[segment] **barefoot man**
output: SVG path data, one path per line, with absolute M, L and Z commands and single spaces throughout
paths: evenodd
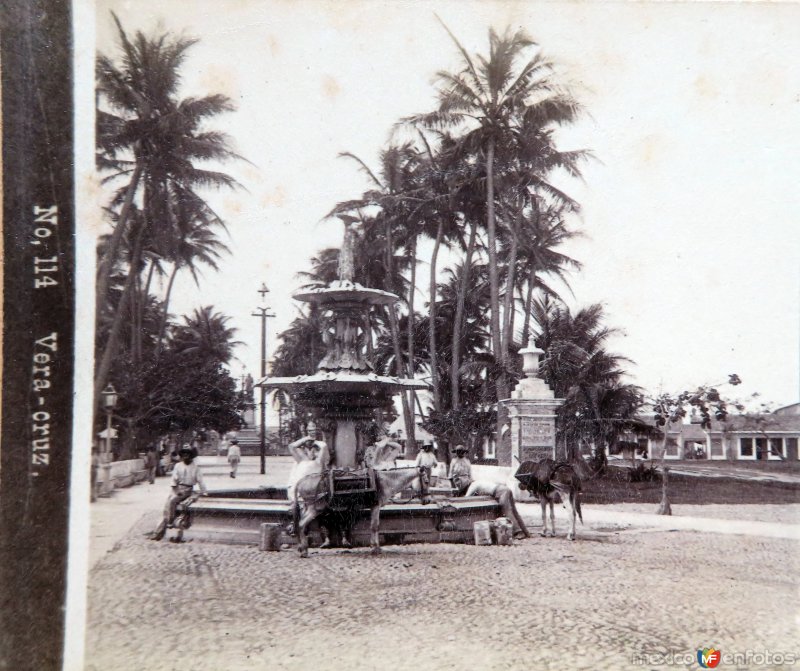
M 300 480 L 309 475 L 321 473 L 327 469 L 330 461 L 329 451 L 325 442 L 318 439 L 318 432 L 313 421 L 308 423 L 307 430 L 307 435 L 289 444 L 288 449 L 295 461 L 289 476 L 287 487 L 287 495 L 290 502 L 289 512 L 293 519 L 297 502 L 295 498 L 295 487 Z

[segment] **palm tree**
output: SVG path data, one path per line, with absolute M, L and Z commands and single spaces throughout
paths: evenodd
M 361 200 L 338 204 L 331 214 L 338 215 L 356 212 L 360 220 L 362 216 L 361 209 L 377 205 L 382 210 L 375 218 L 384 224 L 383 234 L 385 267 L 388 277 L 394 277 L 394 257 L 397 235 L 410 218 L 411 201 L 415 198 L 409 194 L 415 189 L 414 173 L 418 165 L 418 154 L 410 143 L 393 145 L 382 151 L 379 158 L 380 170 L 377 176 L 363 160 L 349 152 L 343 152 L 339 156 L 354 160 L 369 178 L 374 187 L 363 194 Z M 390 328 L 392 336 L 398 375 L 402 375 L 401 362 L 400 334 L 394 306 L 387 306 Z M 402 398 L 406 435 L 412 444 L 415 436 L 415 427 L 409 398 L 403 393 Z M 413 314 L 414 281 L 409 289 L 409 311 Z M 413 239 L 416 234 L 406 230 L 399 239 Z M 410 259 L 414 274 L 416 259 Z M 408 369 L 407 374 L 413 377 L 414 371 Z M 409 334 L 409 342 L 413 343 L 413 335 Z M 414 324 L 412 318 L 408 324 Z
M 325 354 L 325 345 L 321 335 L 324 329 L 324 325 L 318 311 L 312 306 L 308 313 L 303 312 L 293 320 L 289 327 L 280 334 L 281 343 L 274 353 L 271 366 L 273 376 L 279 376 L 290 377 L 305 374 L 311 374 L 316 371 L 318 364 Z
M 536 217 L 523 227 L 520 242 L 520 266 L 517 274 L 520 278 L 519 289 L 521 294 L 524 287 L 523 314 L 524 318 L 520 341 L 524 345 L 529 342 L 531 314 L 534 292 L 538 290 L 542 294 L 560 300 L 559 293 L 543 280 L 543 275 L 558 278 L 568 287 L 566 275 L 567 270 L 579 270 L 582 263 L 556 250 L 563 243 L 580 235 L 566 227 L 560 208 L 552 207 L 544 212 L 538 212 Z
M 642 389 L 635 385 L 622 383 L 617 380 L 593 383 L 578 383 L 571 388 L 559 413 L 560 432 L 567 445 L 577 446 L 582 441 L 591 441 L 596 447 L 595 455 L 601 463 L 605 459 L 605 455 L 614 449 L 620 438 L 626 434 L 653 435 L 654 429 L 637 417 L 644 403 Z M 578 455 L 565 454 L 567 458 Z
M 462 130 L 461 141 L 482 158 L 485 168 L 486 227 L 488 238 L 489 273 L 491 288 L 492 347 L 497 356 L 501 350 L 500 312 L 495 211 L 495 154 L 498 144 L 502 144 L 526 116 L 542 118 L 542 122 L 558 125 L 571 122 L 576 116 L 578 105 L 571 97 L 557 91 L 551 78 L 552 64 L 538 53 L 520 63 L 535 44 L 522 29 L 499 36 L 492 28 L 489 32 L 489 56 L 473 58 L 445 26 L 462 57 L 462 68 L 458 73 L 439 72 L 439 106 L 435 112 L 409 117 L 406 122 L 426 128 L 457 128 Z
M 457 73 L 439 72 L 438 109 L 431 113 L 412 116 L 404 121 L 427 128 L 455 128 L 461 130 L 461 140 L 485 165 L 485 188 L 487 247 L 491 296 L 491 323 L 492 351 L 499 360 L 502 356 L 502 335 L 500 319 L 500 286 L 497 255 L 495 156 L 497 149 L 511 144 L 511 137 L 522 124 L 537 120 L 539 127 L 563 125 L 574 120 L 580 107 L 572 97 L 558 90 L 552 79 L 552 64 L 538 53 L 527 57 L 535 44 L 523 30 L 507 31 L 501 36 L 493 30 L 489 30 L 489 56 L 473 58 L 445 26 L 462 57 L 462 67 Z M 498 387 L 498 395 L 506 396 L 505 379 L 501 376 Z M 503 419 L 498 412 L 498 437 Z
M 598 303 L 580 309 L 574 315 L 568 307 L 549 298 L 534 301 L 532 317 L 538 326 L 538 332 L 534 332 L 535 344 L 545 352 L 540 365 L 544 379 L 551 387 L 557 397 L 565 398 L 571 387 L 581 381 L 593 383 L 618 381 L 624 373 L 622 366 L 630 361 L 624 357 L 608 353 L 605 348 L 607 340 L 620 331 L 604 324 L 603 307 Z
M 172 262 L 172 266 L 163 303 L 163 309 L 157 337 L 157 355 L 161 351 L 168 318 L 168 310 L 174 282 L 178 272 L 183 269 L 187 269 L 194 280 L 195 284 L 199 286 L 198 265 L 203 264 L 214 270 L 218 269 L 217 263 L 222 253 L 229 251 L 226 245 L 220 241 L 211 227 L 215 224 L 225 227 L 221 220 L 210 220 L 202 215 L 193 219 L 188 228 L 172 238 L 169 242 L 169 247 L 166 251 L 166 258 Z
M 632 363 L 627 358 L 608 352 L 606 348 L 607 340 L 619 330 L 603 325 L 604 318 L 602 306 L 598 304 L 591 305 L 573 314 L 567 307 L 546 297 L 533 303 L 532 317 L 539 327 L 535 344 L 546 352 L 540 364 L 542 375 L 557 397 L 564 398 L 566 402 L 558 410 L 559 435 L 566 441 L 576 442 L 582 438 L 590 439 L 598 446 L 602 455 L 607 447 L 612 446 L 623 432 L 646 433 L 650 430 L 635 417 L 643 403 L 641 390 L 636 386 L 623 383 L 622 379 L 626 373 L 623 366 Z
M 116 263 L 120 243 L 128 228 L 131 210 L 138 195 L 144 219 L 132 247 L 131 268 L 95 378 L 95 396 L 104 387 L 116 349 L 122 321 L 132 293 L 146 238 L 157 230 L 157 225 L 180 230 L 187 225 L 186 211 L 205 211 L 209 217 L 215 216 L 203 199 L 195 192 L 195 188 L 236 186 L 235 180 L 226 174 L 197 167 L 194 162 L 240 158 L 230 150 L 228 138 L 220 132 L 204 130 L 203 126 L 207 119 L 234 108 L 225 96 L 217 95 L 179 100 L 180 69 L 194 40 L 163 35 L 149 38 L 139 31 L 131 41 L 114 15 L 122 49 L 121 65 L 117 66 L 110 58 L 100 55 L 97 61 L 97 79 L 98 101 L 105 104 L 98 109 L 98 167 L 109 173 L 106 182 L 124 180 L 123 187 L 117 191 L 111 206 L 120 212 L 105 254 L 98 267 L 97 315 L 105 309 L 109 279 Z
M 488 307 L 489 303 L 489 292 L 488 273 L 485 265 L 468 265 L 465 261 L 445 270 L 443 281 L 439 284 L 438 291 L 440 298 L 438 312 L 440 324 L 437 328 L 441 341 L 450 345 L 441 348 L 441 355 L 447 362 L 451 373 L 450 388 L 442 384 L 443 407 L 457 408 L 461 403 L 461 391 L 464 384 L 465 367 L 476 355 L 488 352 L 490 339 Z M 465 278 L 469 278 L 469 292 L 462 291 L 465 282 Z M 454 390 L 452 383 L 453 376 L 457 382 Z M 457 341 L 454 334 L 458 334 Z
M 475 191 L 469 186 L 476 181 L 475 166 L 464 161 L 465 170 L 457 195 L 459 208 L 461 213 L 460 222 L 460 229 L 469 229 L 466 236 L 460 231 L 457 240 L 464 252 L 463 269 L 460 275 L 457 294 L 452 337 L 452 358 L 450 370 L 450 378 L 452 403 L 456 407 L 459 403 L 459 374 L 462 349 L 463 332 L 466 326 L 465 319 L 468 290 L 473 282 L 471 275 L 474 264 L 473 260 L 478 244 L 478 235 L 479 221 L 485 210 L 485 202 L 480 201 Z
M 305 281 L 300 287 L 305 290 L 327 287 L 332 282 L 338 278 L 339 248 L 324 248 L 315 256 L 310 259 L 311 270 L 298 272 L 297 276 Z M 354 254 L 357 260 L 359 254 Z
M 590 156 L 586 151 L 561 151 L 556 149 L 551 120 L 530 107 L 523 116 L 520 122 L 501 138 L 502 142 L 498 144 L 498 163 L 503 166 L 497 179 L 500 195 L 498 202 L 504 223 L 499 230 L 503 246 L 508 252 L 505 265 L 505 293 L 502 312 L 503 320 L 501 343 L 501 360 L 507 360 L 514 332 L 513 325 L 515 314 L 514 296 L 517 283 L 517 259 L 523 239 L 530 244 L 542 231 L 542 218 L 549 219 L 556 213 L 561 220 L 566 214 L 578 212 L 579 206 L 573 199 L 551 183 L 550 176 L 555 170 L 563 171 L 574 177 L 580 177 L 579 163 Z
M 195 356 L 206 362 L 212 361 L 222 364 L 227 364 L 233 356 L 233 349 L 241 343 L 233 339 L 237 329 L 226 326 L 231 318 L 215 311 L 212 305 L 195 309 L 191 316 L 184 316 L 184 324 L 176 327 L 171 340 L 171 350 L 182 356 Z

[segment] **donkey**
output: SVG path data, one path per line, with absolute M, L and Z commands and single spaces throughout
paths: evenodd
M 375 503 L 371 506 L 370 529 L 371 534 L 370 541 L 373 555 L 381 552 L 379 541 L 380 508 L 385 505 L 397 494 L 410 485 L 414 487 L 420 494 L 423 504 L 430 503 L 427 475 L 416 467 L 404 467 L 385 470 L 374 470 L 376 493 Z M 294 528 L 298 538 L 298 550 L 300 557 L 308 557 L 308 526 L 318 517 L 329 508 L 331 495 L 328 485 L 329 474 L 325 472 L 320 474 L 311 474 L 301 479 L 297 484 L 295 490 L 295 519 Z
M 555 537 L 555 526 L 554 503 L 560 501 L 569 507 L 571 518 L 571 526 L 567 536 L 567 540 L 575 540 L 576 534 L 576 515 L 583 525 L 580 497 L 581 493 L 581 481 L 574 467 L 566 462 L 556 462 L 548 457 L 538 462 L 528 461 L 521 463 L 514 477 L 520 482 L 520 488 L 529 490 L 538 498 L 541 506 L 543 526 L 541 536 L 547 537 L 547 529 L 546 506 L 550 506 L 551 535 Z

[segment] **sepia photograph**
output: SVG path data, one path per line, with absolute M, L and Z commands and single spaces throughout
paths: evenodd
M 24 136 L 72 154 L 68 172 L 48 179 L 74 200 L 31 200 L 27 243 L 5 230 L 4 314 L 43 326 L 4 328 L 2 483 L 2 550 L 21 565 L 24 546 L 55 578 L 1 597 L 0 667 L 104 671 L 560 669 L 791 669 L 800 663 L 800 122 L 800 3 L 478 0 L 75 0 L 34 25 L 53 71 L 7 41 L 3 54 L 4 230 L 20 193 L 22 96 L 40 111 L 48 132 Z M 1 650 L 15 642 L 36 651 L 37 629 L 24 623 L 49 601 L 54 646 L 28 657 Z M 13 273 L 23 253 L 31 289 L 17 293 Z M 0 568 L 10 586 L 19 568 Z M 63 36 L 64 59 L 52 49 Z

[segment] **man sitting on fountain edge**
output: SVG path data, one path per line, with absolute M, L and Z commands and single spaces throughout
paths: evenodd
M 171 484 L 172 490 L 165 504 L 163 518 L 150 538 L 159 541 L 165 536 L 166 530 L 175 520 L 178 504 L 187 499 L 193 494 L 195 483 L 199 486 L 202 495 L 207 496 L 207 490 L 199 467 L 195 460 L 197 453 L 196 449 L 185 443 L 178 452 L 181 461 L 176 464 L 173 470 Z M 183 529 L 180 528 L 176 537 L 170 540 L 176 542 L 182 542 Z

